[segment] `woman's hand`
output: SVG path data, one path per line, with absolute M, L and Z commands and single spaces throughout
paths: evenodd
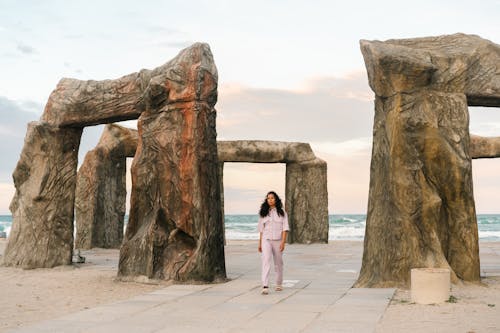
M 260 252 L 261 254 L 262 250 L 261 243 L 259 242 L 258 248 L 258 252 Z
M 285 242 L 282 241 L 280 244 L 280 252 L 283 252 L 285 248 Z

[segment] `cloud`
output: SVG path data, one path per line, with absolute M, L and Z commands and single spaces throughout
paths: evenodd
M 253 163 L 224 163 L 223 181 L 224 185 L 224 209 L 226 214 L 255 214 L 260 206 L 267 192 L 274 189 L 281 197 L 285 198 L 285 176 L 286 168 L 285 164 L 279 164 L 273 163 L 269 164 Z
M 164 45 L 166 45 L 171 48 L 178 49 L 182 49 L 187 47 L 190 46 L 196 42 L 189 40 L 186 41 L 178 41 L 168 42 Z
M 258 190 L 250 190 L 246 188 L 235 187 L 229 186 L 224 186 L 224 196 L 225 200 L 224 205 L 224 213 L 229 215 L 234 214 L 257 214 L 259 208 L 267 191 L 268 188 L 262 188 Z M 276 188 L 276 192 L 281 196 L 283 192 Z
M 257 89 L 243 86 L 223 85 L 219 90 L 219 101 L 216 107 L 218 111 L 217 127 L 219 138 L 225 140 L 250 139 L 316 142 L 324 141 L 329 142 L 339 142 L 361 137 L 371 136 L 373 119 L 373 103 L 365 75 L 360 74 L 345 78 L 320 78 L 309 81 L 305 87 L 298 91 L 270 89 Z
M 469 125 L 470 133 L 477 135 L 486 136 L 500 136 L 500 108 L 488 107 L 469 107 L 469 117 L 470 115 Z
M 169 48 L 178 49 L 183 49 L 195 43 L 192 41 L 167 41 L 165 42 L 158 42 L 153 44 L 156 46 L 165 47 Z
M 486 213 L 492 213 L 496 214 L 500 213 L 500 209 L 498 205 L 498 199 L 500 184 L 500 178 L 498 175 L 498 170 L 500 167 L 500 159 L 476 159 L 472 161 L 472 168 L 474 191 L 474 198 L 476 206 L 476 212 L 485 214 Z
M 285 184 L 286 164 L 241 163 L 225 163 L 223 179 L 224 185 L 225 214 L 255 214 L 267 191 L 274 190 L 285 200 Z M 329 214 L 358 213 L 365 213 L 367 208 L 369 185 L 369 174 L 371 155 L 370 153 L 350 155 L 342 154 L 333 154 L 315 151 L 316 155 L 327 163 L 327 181 Z
M 17 48 L 17 50 L 24 54 L 29 55 L 37 53 L 36 49 L 28 45 L 22 44 L 23 43 L 18 43 Z
M 14 183 L 0 183 L 0 215 L 10 214 L 10 212 L 8 208 L 12 199 L 14 196 L 15 192 L 15 188 L 13 184 Z
M 31 121 L 37 121 L 41 113 L 42 106 L 35 102 L 29 101 L 22 101 L 18 102 L 10 100 L 4 97 L 0 97 L 0 115 L 2 122 L 0 129 L 0 150 L 2 153 L 2 162 L 0 165 L 0 182 L 8 182 L 12 180 L 11 175 L 19 158 L 23 144 L 25 135 L 27 128 L 27 124 Z M 38 113 L 33 111 L 38 110 Z
M 159 25 L 150 25 L 152 24 L 145 26 L 145 30 L 150 33 L 158 33 L 164 36 L 164 37 L 168 36 L 177 35 L 186 35 L 183 31 L 176 29 Z
M 343 154 L 332 154 L 320 152 L 315 153 L 317 156 L 326 161 L 327 165 L 327 178 L 329 214 L 362 213 L 366 213 L 368 198 L 370 170 L 371 153 L 367 151 L 365 154 L 355 154 L 351 155 Z
M 328 166 L 329 213 L 366 213 L 368 193 L 373 119 L 374 112 L 373 97 L 364 73 L 354 73 L 348 76 L 340 78 L 330 77 L 315 78 L 308 81 L 298 90 L 257 89 L 238 85 L 225 85 L 220 88 L 219 93 L 217 128 L 219 140 L 228 140 L 249 139 L 309 142 L 315 154 L 326 161 Z M 285 195 L 285 164 L 276 165 L 240 163 L 225 163 L 224 174 L 225 202 L 225 210 L 227 214 L 238 213 L 254 213 L 268 189 L 276 189 L 280 194 Z
M 65 39 L 72 40 L 79 40 L 85 38 L 85 35 L 81 34 L 69 33 L 70 34 L 66 34 L 63 36 Z
M 331 155 L 340 156 L 365 156 L 371 154 L 372 141 L 372 137 L 364 137 L 360 138 L 357 138 L 341 142 L 310 142 L 311 147 L 315 152 L 319 152 L 326 153 Z
M 319 77 L 308 80 L 303 87 L 304 91 L 313 93 L 318 92 L 327 93 L 336 98 L 357 99 L 362 101 L 371 102 L 374 98 L 374 94 L 368 86 L 368 80 L 364 71 L 362 72 L 354 72 L 342 77 L 337 78 L 327 77 Z

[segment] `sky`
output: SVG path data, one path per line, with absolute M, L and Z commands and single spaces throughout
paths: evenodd
M 217 129 L 218 140 L 267 140 L 309 142 L 317 156 L 328 162 L 328 197 L 330 214 L 366 213 L 368 194 L 373 117 L 373 93 L 369 88 L 364 63 L 359 47 L 359 39 L 381 40 L 442 35 L 460 32 L 479 36 L 500 44 L 500 0 L 487 0 L 471 5 L 470 1 L 313 1 L 256 0 L 250 1 L 146 1 L 112 1 L 0 0 L 0 214 L 10 214 L 8 207 L 14 193 L 12 173 L 19 158 L 28 122 L 38 120 L 50 93 L 62 77 L 90 80 L 114 79 L 144 68 L 152 69 L 165 63 L 194 42 L 205 42 L 210 45 L 219 73 Z M 285 164 L 226 163 L 224 171 L 225 210 L 227 214 L 255 214 L 268 190 L 275 190 L 284 198 Z M 474 194 L 478 213 L 500 213 L 497 199 L 500 191 L 499 159 L 473 160 Z M 470 132 L 486 136 L 500 136 L 500 108 L 470 108 Z M 97 142 L 103 126 L 85 128 L 80 148 L 79 161 Z M 135 122 L 130 120 L 122 125 L 134 128 Z

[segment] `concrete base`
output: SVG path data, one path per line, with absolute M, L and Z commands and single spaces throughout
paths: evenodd
M 443 268 L 415 268 L 411 270 L 411 298 L 412 302 L 420 304 L 431 304 L 442 303 L 449 299 L 450 291 L 450 273 L 449 269 Z

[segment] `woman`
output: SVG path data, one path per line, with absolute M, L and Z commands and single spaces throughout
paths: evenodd
M 262 294 L 267 295 L 269 292 L 269 275 L 271 267 L 271 257 L 273 257 L 276 275 L 276 291 L 282 291 L 283 273 L 283 265 L 282 252 L 284 251 L 287 234 L 289 230 L 288 219 L 286 212 L 282 209 L 282 201 L 274 191 L 267 192 L 266 198 L 260 208 L 258 226 L 260 236 L 259 241 L 258 251 L 262 253 Z

